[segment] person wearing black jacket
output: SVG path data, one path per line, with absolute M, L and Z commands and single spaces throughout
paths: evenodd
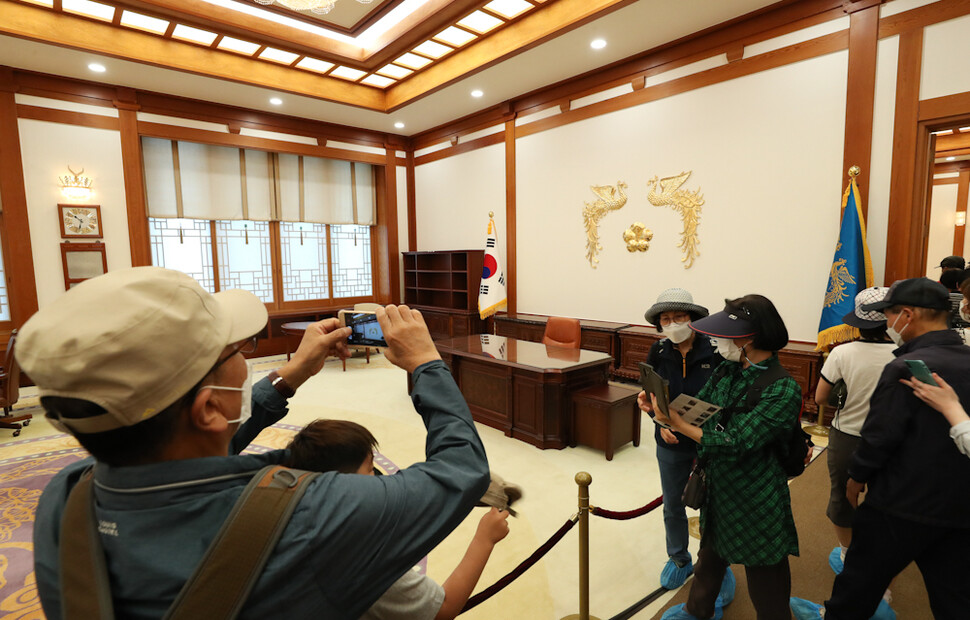
M 949 437 L 949 423 L 926 403 L 922 402 L 902 380 L 912 377 L 907 361 L 919 360 L 951 386 L 964 404 L 970 401 L 970 349 L 955 332 L 946 328 L 950 302 L 944 286 L 923 277 L 895 282 L 884 301 L 862 306 L 863 311 L 878 310 L 886 314 L 890 337 L 899 345 L 895 358 L 884 369 L 870 403 L 870 413 L 861 431 L 861 442 L 848 469 L 847 497 L 855 506 L 863 489 L 869 491 L 854 515 L 852 539 L 841 574 L 836 577 L 831 597 L 824 605 L 825 620 L 869 619 L 892 579 L 914 560 L 923 577 L 935 619 L 966 619 L 970 613 L 970 487 L 970 463 Z M 798 620 L 820 617 L 821 606 L 792 598 L 792 610 Z
M 668 337 L 654 343 L 649 352 L 647 361 L 660 376 L 669 382 L 669 396 L 672 400 L 682 393 L 694 396 L 702 388 L 722 358 L 716 353 L 709 337 L 692 331 L 689 327 L 689 322 L 709 315 L 708 309 L 693 303 L 691 294 L 684 289 L 674 288 L 661 293 L 656 303 L 645 312 L 645 319 Z M 664 499 L 663 509 L 668 559 L 661 573 L 661 585 L 669 590 L 680 587 L 693 570 L 692 559 L 688 549 L 689 536 L 686 510 L 680 498 L 696 457 L 696 443 L 679 434 L 655 424 L 655 435 L 659 468 Z

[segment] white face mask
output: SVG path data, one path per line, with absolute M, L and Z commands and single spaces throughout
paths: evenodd
M 251 418 L 252 394 L 252 371 L 247 363 L 247 375 L 242 387 L 232 387 L 212 385 L 202 386 L 201 390 L 206 388 L 218 390 L 237 391 L 241 392 L 241 407 L 239 417 L 233 420 L 227 420 L 228 423 L 239 422 L 240 426 L 246 423 Z
M 692 333 L 689 322 L 673 322 L 668 325 L 663 327 L 663 333 L 673 342 L 678 344 L 688 339 Z
M 965 321 L 970 322 L 970 308 L 968 308 L 967 300 L 965 299 L 961 302 L 960 309 L 960 315 Z
M 896 346 L 901 346 L 904 342 L 902 334 L 909 325 L 909 322 L 904 326 L 901 331 L 897 332 L 895 328 L 897 322 L 903 316 L 901 312 L 896 318 L 891 326 L 887 327 L 887 333 Z
M 717 353 L 724 359 L 730 361 L 737 362 L 741 362 L 742 349 L 736 345 L 732 339 L 715 337 L 714 340 Z

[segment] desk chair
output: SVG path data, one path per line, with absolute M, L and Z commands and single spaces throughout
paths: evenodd
M 560 317 L 550 317 L 547 322 L 546 327 L 542 341 L 543 344 L 569 348 L 579 349 L 581 340 L 581 329 L 579 319 Z
M 14 350 L 17 330 L 13 330 L 8 341 L 3 365 L 0 369 L 0 405 L 3 409 L 3 414 L 0 418 L 0 428 L 14 429 L 13 436 L 19 436 L 22 427 L 28 425 L 32 417 L 31 413 L 15 415 L 11 411 L 14 404 L 19 400 L 20 367 L 14 356 Z

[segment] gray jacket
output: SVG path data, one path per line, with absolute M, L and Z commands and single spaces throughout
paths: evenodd
M 412 400 L 427 428 L 426 459 L 392 476 L 377 477 L 326 473 L 314 480 L 303 497 L 241 614 L 242 618 L 283 617 L 333 619 L 356 619 L 396 580 L 422 558 L 462 521 L 490 484 L 485 452 L 466 404 L 445 363 L 434 360 L 415 370 Z M 194 569 L 251 476 L 263 466 L 281 462 L 287 452 L 278 450 L 258 455 L 232 455 L 117 468 L 98 463 L 95 468 L 96 517 L 100 522 L 117 618 L 161 618 Z M 47 486 L 38 504 L 34 533 L 36 578 L 43 609 L 49 619 L 61 618 L 58 561 L 58 545 L 61 517 L 69 492 L 93 459 L 85 459 L 60 471 Z M 286 402 L 264 378 L 253 386 L 253 418 L 236 433 L 231 450 L 239 452 L 264 428 L 286 415 Z

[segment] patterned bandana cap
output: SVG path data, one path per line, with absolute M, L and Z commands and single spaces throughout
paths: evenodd
M 863 290 L 855 297 L 855 315 L 864 321 L 883 322 L 887 320 L 885 314 L 876 310 L 868 311 L 863 311 L 861 306 L 878 302 L 883 300 L 888 292 L 889 287 L 872 287 Z

